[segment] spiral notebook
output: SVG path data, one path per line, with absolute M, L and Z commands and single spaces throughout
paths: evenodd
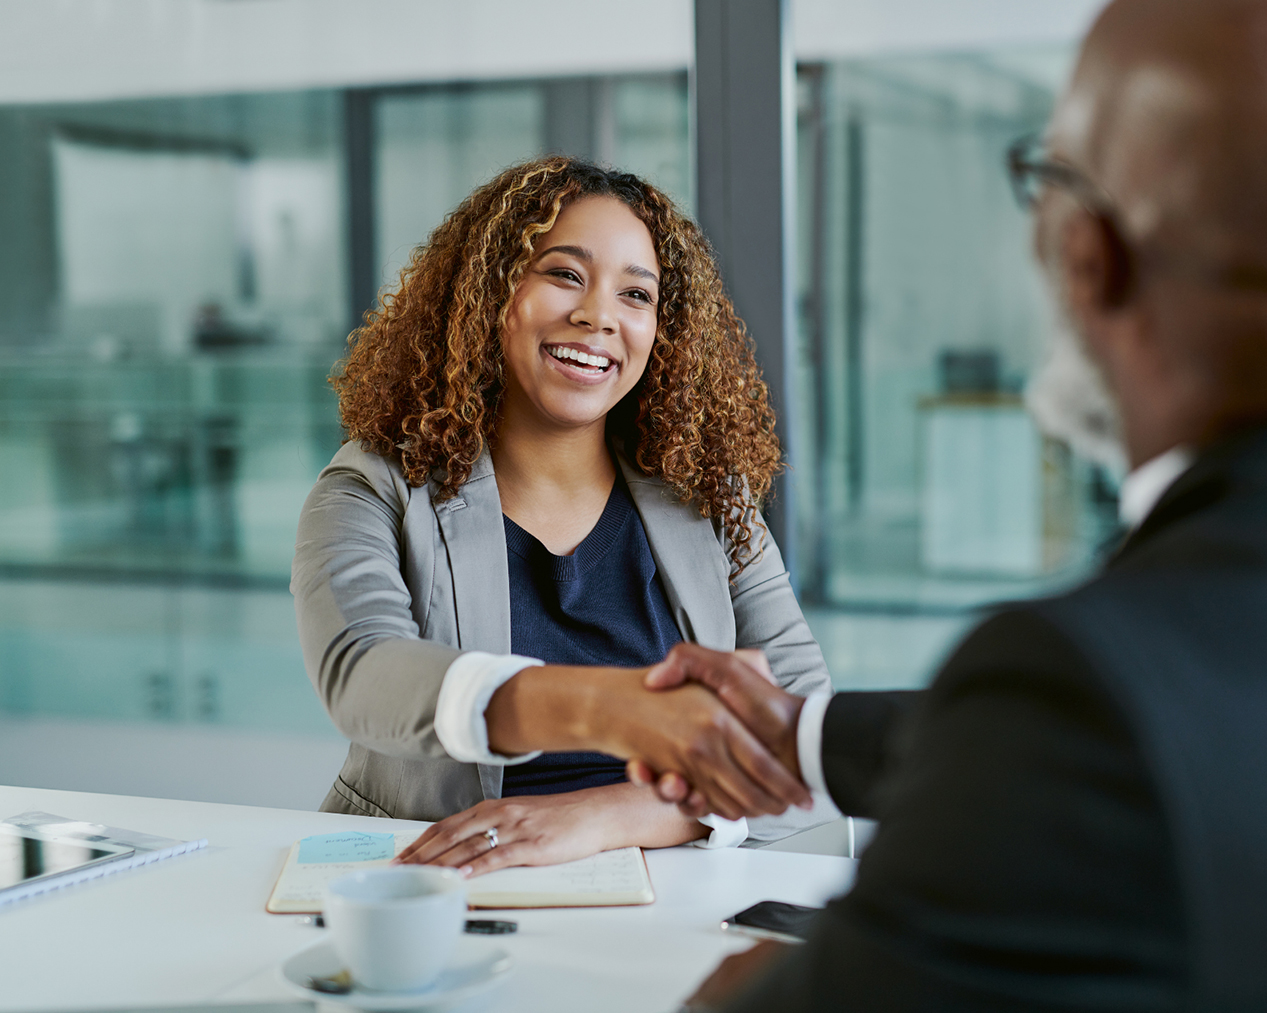
M 468 888 L 468 905 L 473 908 L 527 908 L 649 905 L 655 899 L 642 849 L 631 847 L 598 853 L 582 860 L 550 866 L 507 868 L 471 879 Z M 332 880 L 356 869 L 387 865 L 393 857 L 416 839 L 416 833 L 403 834 L 349 832 L 306 837 L 292 846 L 265 908 L 274 914 L 316 914 L 322 910 L 325 886 Z

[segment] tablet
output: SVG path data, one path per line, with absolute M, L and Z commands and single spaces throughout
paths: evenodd
M 133 854 L 136 849 L 103 841 L 95 842 L 59 838 L 49 835 L 42 835 L 0 823 L 0 891 L 41 879 L 58 875 Z

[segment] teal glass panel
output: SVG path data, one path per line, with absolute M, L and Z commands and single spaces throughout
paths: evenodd
M 212 96 L 0 109 L 0 393 L 0 706 L 9 713 L 132 720 L 195 721 L 333 734 L 302 669 L 287 586 L 297 513 L 317 472 L 341 441 L 333 397 L 324 380 L 346 336 L 343 149 L 339 94 L 321 92 Z
M 542 154 L 545 93 L 538 84 L 427 89 L 384 96 L 376 105 L 374 157 L 377 253 L 382 269 L 381 283 L 392 289 L 411 254 L 454 207 L 476 187 L 510 165 Z
M 1004 168 L 1005 149 L 1016 137 L 1042 129 L 1073 53 L 1061 47 L 1012 51 L 875 57 L 801 67 L 798 76 L 798 307 L 794 412 L 802 593 L 839 685 L 888 685 L 918 685 L 981 610 L 998 601 L 1041 594 L 1080 579 L 1114 526 L 1114 478 L 1039 434 L 1023 407 L 1024 386 L 1042 362 L 1051 318 L 1040 274 L 1032 261 L 1029 217 L 1013 200 Z
M 412 252 L 464 197 L 508 166 L 553 152 L 582 157 L 640 175 L 662 188 L 689 213 L 693 202 L 687 82 L 684 74 L 417 88 L 386 93 L 376 102 L 374 164 L 376 247 L 381 286 L 394 287 Z
M 656 77 L 618 78 L 611 82 L 611 130 L 613 134 L 610 155 L 600 151 L 601 160 L 646 179 L 663 190 L 688 214 L 694 214 L 694 172 L 690 148 L 689 99 L 685 76 L 675 74 Z

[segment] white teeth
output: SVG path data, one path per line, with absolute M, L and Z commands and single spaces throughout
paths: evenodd
M 547 351 L 557 358 L 564 360 L 570 360 L 580 364 L 603 369 L 607 368 L 611 363 L 610 359 L 606 357 L 587 353 L 565 346 L 548 346 Z

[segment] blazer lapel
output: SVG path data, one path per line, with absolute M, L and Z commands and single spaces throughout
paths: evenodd
M 434 508 L 448 554 L 453 582 L 459 647 L 464 650 L 478 650 L 498 654 L 511 653 L 511 641 L 508 564 L 502 512 L 491 459 L 486 448 L 475 464 L 470 478 L 453 498 L 437 504 L 432 486 Z
M 491 458 L 486 447 L 475 464 L 470 477 L 454 498 L 438 503 L 435 498 L 436 486 L 432 481 L 432 502 L 447 550 L 453 584 L 459 647 L 464 650 L 478 650 L 496 654 L 509 654 L 511 650 L 509 579 L 504 523 Z M 477 771 L 485 799 L 501 797 L 503 767 L 480 764 Z
M 694 505 L 681 503 L 674 492 L 661 481 L 643 475 L 621 453 L 617 457 L 635 505 L 641 517 L 651 551 L 675 621 L 684 639 L 717 650 L 733 650 L 736 642 L 736 628 L 730 596 L 729 566 L 711 520 L 700 516 Z

